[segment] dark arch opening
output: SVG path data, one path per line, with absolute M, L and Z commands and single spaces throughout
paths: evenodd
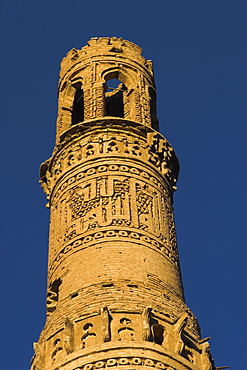
M 150 105 L 150 112 L 152 127 L 157 130 L 158 130 L 158 122 L 156 110 L 156 94 L 155 90 L 151 87 L 149 87 Z
M 110 116 L 124 118 L 124 102 L 123 97 L 124 91 L 128 90 L 127 89 L 125 85 L 119 80 L 115 78 L 108 80 L 106 85 L 105 86 L 105 114 L 106 116 Z
M 62 284 L 62 280 L 60 279 L 61 278 L 57 279 L 50 284 L 47 294 L 47 312 L 52 312 L 56 309 L 56 305 L 58 301 L 59 297 L 59 293 L 60 285 Z
M 153 326 L 152 324 L 152 330 L 154 342 L 160 345 L 162 345 L 164 337 L 164 327 L 161 325 L 157 323 L 156 322 Z
M 74 125 L 80 122 L 83 122 L 84 120 L 84 96 L 81 82 L 78 82 L 73 85 L 74 89 L 75 87 L 75 92 L 73 105 L 72 112 L 72 125 Z

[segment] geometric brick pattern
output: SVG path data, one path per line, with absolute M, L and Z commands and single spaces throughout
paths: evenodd
M 88 370 L 109 368 L 116 369 L 148 369 L 154 368 L 171 370 L 196 369 L 209 370 L 214 368 L 207 339 L 201 339 L 197 320 L 185 303 L 180 271 L 172 206 L 179 168 L 178 160 L 171 146 L 159 132 L 155 106 L 155 87 L 151 60 L 147 61 L 141 54 L 141 49 L 131 42 L 118 38 L 92 38 L 81 50 L 72 49 L 62 61 L 60 74 L 56 144 L 51 158 L 42 164 L 40 170 L 40 182 L 46 194 L 50 211 L 50 227 L 47 296 L 47 319 L 38 342 L 34 344 L 35 355 L 32 360 L 32 370 Z M 111 79 L 119 79 L 118 87 L 110 89 Z

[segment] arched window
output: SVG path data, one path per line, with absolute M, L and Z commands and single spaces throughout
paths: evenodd
M 52 313 L 56 308 L 59 297 L 59 288 L 62 283 L 61 278 L 57 279 L 49 286 L 47 293 L 47 312 Z
M 110 116 L 124 118 L 124 107 L 123 94 L 127 89 L 125 85 L 120 81 L 118 79 L 114 78 L 107 81 L 105 96 L 105 114 L 106 116 Z
M 72 114 L 72 125 L 74 125 L 80 122 L 83 122 L 84 120 L 84 99 L 83 94 L 82 83 L 80 82 L 78 82 L 73 85 L 74 89 L 75 87 L 75 92 L 73 105 Z
M 149 87 L 150 105 L 150 112 L 152 127 L 157 130 L 158 130 L 158 121 L 156 111 L 156 93 L 154 89 L 150 86 Z
M 153 326 L 152 324 L 152 328 L 151 328 L 153 336 L 154 342 L 158 344 L 162 345 L 164 338 L 164 327 L 161 325 L 157 323 L 156 322 Z

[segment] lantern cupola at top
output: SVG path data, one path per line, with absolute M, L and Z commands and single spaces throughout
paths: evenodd
M 156 95 L 152 61 L 146 59 L 141 55 L 142 49 L 133 43 L 116 37 L 95 37 L 88 41 L 88 45 L 79 50 L 73 49 L 67 53 L 61 63 L 61 68 L 59 86 L 59 96 L 57 130 L 57 140 L 66 131 L 76 124 L 92 120 L 110 116 L 122 118 L 140 123 L 140 124 L 158 129 L 158 122 L 156 116 Z M 117 83 L 110 80 L 118 80 L 119 84 L 116 88 L 112 87 L 111 82 Z

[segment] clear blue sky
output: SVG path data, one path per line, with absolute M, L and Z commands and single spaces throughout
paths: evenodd
M 180 160 L 181 170 L 174 206 L 181 265 L 187 304 L 198 318 L 204 336 L 211 336 L 212 353 L 217 366 L 229 365 L 232 370 L 243 370 L 246 366 L 246 196 L 246 51 L 246 26 L 247 2 L 239 0 L 125 0 L 119 1 L 97 0 L 42 0 L 1 0 L 0 7 L 1 39 L 0 43 L 1 99 L 1 218 L 1 321 L 0 370 L 28 370 L 33 351 L 32 342 L 36 341 L 44 324 L 49 211 L 45 207 L 46 199 L 38 183 L 38 165 L 49 157 L 53 149 L 57 108 L 57 85 L 60 59 L 72 48 L 81 48 L 93 36 L 116 36 L 126 38 L 142 47 L 144 56 L 154 62 L 158 102 L 158 114 L 161 131 L 173 146 Z

